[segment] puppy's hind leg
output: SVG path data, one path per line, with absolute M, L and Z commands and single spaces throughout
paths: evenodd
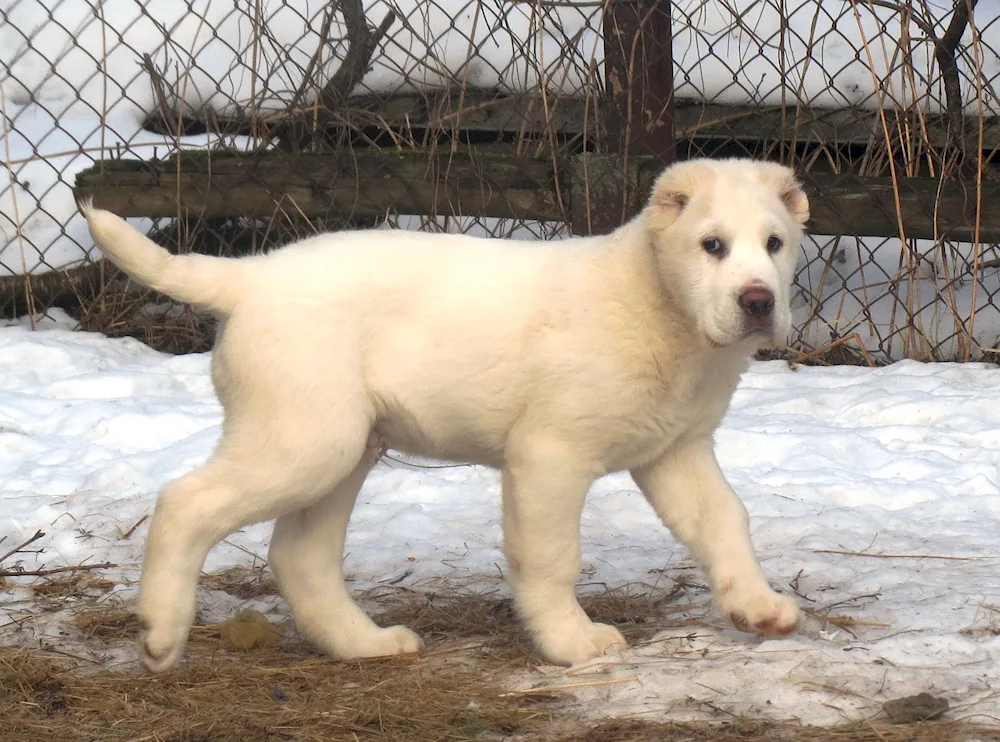
M 351 598 L 345 585 L 342 564 L 347 525 L 358 494 L 368 473 L 381 454 L 377 438 L 369 438 L 369 447 L 358 466 L 328 494 L 312 505 L 279 518 L 275 526 L 269 551 L 269 563 L 275 573 L 282 595 L 289 604 L 299 630 L 317 647 L 335 658 L 344 659 L 402 654 L 420 651 L 423 643 L 416 634 L 403 626 L 379 628 Z
M 228 417 L 224 435 L 210 461 L 198 469 L 166 485 L 159 497 L 150 526 L 140 587 L 139 612 L 143 627 L 140 640 L 140 659 L 153 673 L 169 670 L 180 659 L 194 615 L 198 575 L 210 548 L 236 529 L 309 506 L 328 493 L 354 471 L 362 457 L 372 419 L 359 394 L 340 401 L 324 399 L 326 411 L 335 414 L 335 426 L 307 400 L 278 399 L 263 415 Z

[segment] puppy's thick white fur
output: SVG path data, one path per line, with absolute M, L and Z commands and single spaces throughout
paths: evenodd
M 517 608 L 539 651 L 552 663 L 575 663 L 626 645 L 616 628 L 591 622 L 573 595 L 579 569 L 579 520 L 586 493 L 596 477 L 627 469 L 661 518 L 707 572 L 719 606 L 742 629 L 772 636 L 792 631 L 799 617 L 795 602 L 770 590 L 752 552 L 745 509 L 720 472 L 711 441 L 750 354 L 763 343 L 783 339 L 789 328 L 788 292 L 809 203 L 789 169 L 743 160 L 698 160 L 672 166 L 658 179 L 646 209 L 611 235 L 544 243 L 383 230 L 322 234 L 266 255 L 235 260 L 168 254 L 113 214 L 81 205 L 100 250 L 134 278 L 180 300 L 208 306 L 223 316 L 213 361 L 213 380 L 226 413 L 221 440 L 207 464 L 163 487 L 150 527 L 140 591 L 141 659 L 151 671 L 166 671 L 180 659 L 194 615 L 197 577 L 210 547 L 247 523 L 276 519 L 269 560 L 301 631 L 321 649 L 341 659 L 413 652 L 422 647 L 419 637 L 404 627 L 379 628 L 351 601 L 341 567 L 346 528 L 358 492 L 377 457 L 369 438 L 408 453 L 489 465 L 502 470 L 505 547 Z M 740 299 L 749 288 L 772 293 L 775 307 L 764 321 L 749 316 Z

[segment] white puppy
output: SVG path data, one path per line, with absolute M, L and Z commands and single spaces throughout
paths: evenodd
M 352 600 L 343 582 L 342 555 L 349 514 L 381 443 L 407 453 L 477 463 L 502 470 L 504 546 L 517 609 L 541 654 L 553 663 L 573 664 L 626 645 L 616 628 L 591 622 L 575 598 L 581 509 L 592 482 L 608 473 L 627 469 L 663 521 L 706 571 L 718 604 L 739 628 L 763 635 L 785 635 L 798 625 L 795 601 L 771 591 L 753 554 L 745 509 L 725 479 L 713 454 L 713 437 L 751 353 L 763 344 L 783 341 L 790 327 L 789 290 L 809 203 L 790 169 L 748 160 L 697 160 L 674 165 L 661 175 L 643 212 L 610 235 L 544 243 L 383 230 L 321 234 L 263 256 L 227 260 L 199 255 L 173 256 L 109 212 L 81 205 L 99 249 L 133 278 L 173 298 L 214 309 L 223 319 L 213 359 L 213 381 L 226 414 L 221 439 L 208 463 L 163 487 L 150 525 L 139 598 L 142 661 L 152 671 L 166 671 L 180 659 L 194 618 L 197 577 L 210 548 L 233 531 L 253 522 L 277 518 L 269 553 L 271 565 L 301 631 L 323 651 L 341 659 L 414 652 L 423 646 L 419 636 L 402 626 L 379 628 Z

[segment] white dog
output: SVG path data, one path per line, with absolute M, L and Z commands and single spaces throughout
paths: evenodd
M 352 600 L 343 582 L 342 557 L 346 530 L 355 499 L 383 444 L 406 453 L 489 465 L 502 471 L 504 546 L 518 612 L 542 655 L 553 663 L 572 664 L 626 646 L 617 629 L 590 621 L 573 594 L 579 571 L 579 525 L 585 497 L 596 477 L 627 469 L 662 520 L 706 571 L 717 603 L 739 629 L 771 636 L 790 633 L 799 622 L 796 602 L 771 590 L 753 554 L 745 509 L 721 473 L 713 452 L 713 436 L 753 350 L 784 338 L 790 327 L 789 288 L 810 204 L 791 171 L 779 165 L 743 160 L 695 160 L 672 166 L 661 175 L 643 212 L 610 235 L 545 243 L 383 230 L 321 234 L 263 256 L 227 259 L 196 255 L 173 256 L 109 212 L 81 205 L 96 245 L 132 278 L 178 300 L 209 307 L 223 317 L 213 360 L 213 381 L 225 412 L 221 440 L 207 464 L 163 487 L 151 522 L 140 589 L 141 659 L 150 671 L 167 671 L 179 661 L 194 617 L 197 579 L 208 550 L 231 532 L 253 522 L 277 518 L 269 551 L 270 564 L 300 630 L 320 649 L 339 659 L 417 652 L 422 640 L 406 627 L 379 628 Z

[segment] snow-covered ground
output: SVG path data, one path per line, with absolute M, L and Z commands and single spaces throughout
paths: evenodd
M 799 635 L 780 641 L 759 641 L 739 633 L 714 614 L 705 615 L 704 593 L 693 591 L 690 615 L 702 620 L 587 668 L 551 669 L 547 683 L 614 681 L 577 690 L 587 713 L 700 718 L 718 711 L 823 724 L 871 716 L 885 699 L 926 691 L 948 697 L 961 715 L 1000 716 L 1000 369 L 982 364 L 940 365 L 903 362 L 884 369 L 789 367 L 782 362 L 756 363 L 742 383 L 716 440 L 720 462 L 749 509 L 755 546 L 773 585 L 789 593 L 793 583 L 804 607 L 856 620 L 849 630 L 809 617 Z M 220 412 L 208 375 L 209 355 L 167 356 L 132 341 L 56 329 L 33 332 L 16 323 L 0 332 L 0 553 L 42 529 L 44 553 L 22 555 L 25 569 L 108 560 L 121 566 L 102 573 L 117 584 L 109 600 L 133 598 L 146 522 L 127 538 L 123 535 L 150 512 L 159 486 L 205 459 L 219 434 Z M 407 588 L 442 580 L 445 585 L 496 589 L 502 558 L 497 474 L 477 467 L 417 468 L 387 462 L 375 469 L 362 493 L 349 533 L 347 567 L 358 591 L 390 579 Z M 683 575 L 698 581 L 687 554 L 663 528 L 628 477 L 617 474 L 597 482 L 582 521 L 586 584 L 666 584 Z M 13 579 L 0 592 L 0 626 L 22 629 L 5 637 L 57 638 L 60 618 L 21 620 L 32 611 L 28 592 Z M 270 526 L 262 523 L 235 534 L 211 553 L 206 571 L 255 564 L 253 554 L 266 555 Z M 233 599 L 202 592 L 203 613 L 218 621 L 234 608 Z M 264 606 L 274 621 L 288 616 L 284 603 L 274 600 Z

